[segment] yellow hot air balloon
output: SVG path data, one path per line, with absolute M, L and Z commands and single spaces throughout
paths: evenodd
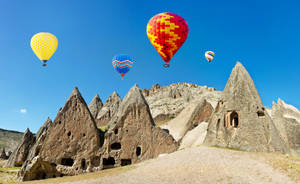
M 55 52 L 57 48 L 58 44 L 58 40 L 57 39 L 53 34 L 45 32 L 41 32 L 34 35 L 31 40 L 31 47 L 33 51 L 39 59 L 43 62 L 43 66 L 46 66 L 46 63 L 51 57 Z

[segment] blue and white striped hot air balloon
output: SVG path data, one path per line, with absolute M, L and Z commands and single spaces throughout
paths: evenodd
M 132 68 L 133 63 L 133 59 L 129 56 L 124 54 L 119 54 L 121 55 L 117 55 L 113 57 L 113 59 L 112 64 L 116 71 L 121 75 L 122 79 L 123 79 L 123 78 L 128 71 Z

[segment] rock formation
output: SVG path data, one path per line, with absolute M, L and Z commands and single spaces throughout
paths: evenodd
M 130 89 L 130 90 L 124 99 L 116 115 L 112 119 L 109 124 L 109 129 L 106 133 L 102 153 L 101 166 L 103 169 L 107 168 L 132 164 L 147 159 L 157 157 L 159 154 L 172 152 L 176 150 L 178 146 L 173 137 L 158 127 L 156 127 L 152 118 L 149 107 L 140 90 L 136 85 Z
M 172 136 L 173 136 L 176 141 L 180 141 L 185 134 L 190 130 L 197 126 L 200 123 L 204 121 L 208 121 L 214 109 L 213 108 L 210 103 L 209 103 L 204 99 L 202 99 L 202 100 L 191 103 L 182 111 L 181 112 L 178 116 L 167 123 L 160 126 L 161 128 L 166 129 L 167 129 Z
M 100 163 L 99 150 L 100 152 L 100 142 L 99 133 L 94 120 L 85 102 L 77 88 L 75 88 L 62 109 L 58 113 L 53 123 L 47 132 L 47 136 L 39 135 L 40 139 L 44 138 L 43 144 L 37 146 L 36 151 L 32 151 L 36 156 L 30 161 L 23 165 L 22 172 L 19 173 L 23 181 L 37 179 L 42 179 L 67 175 L 73 175 L 85 172 L 96 170 Z M 49 127 L 47 121 L 45 128 Z M 45 132 L 42 129 L 41 132 Z
M 155 122 L 159 124 L 170 120 L 174 118 L 185 108 L 191 103 L 198 100 L 202 98 L 206 99 L 213 107 L 215 107 L 222 93 L 221 91 L 217 91 L 213 88 L 210 88 L 206 86 L 199 86 L 194 84 L 188 83 L 178 83 L 176 84 L 172 84 L 168 86 L 161 86 L 158 84 L 153 85 L 151 89 L 143 89 L 142 91 L 149 106 L 153 117 Z
M 285 146 L 270 116 L 266 112 L 255 86 L 250 76 L 244 67 L 239 63 L 237 63 L 232 72 L 224 90 L 222 97 L 217 106 L 209 122 L 207 135 L 205 139 L 205 144 L 217 146 L 226 147 L 248 151 L 269 152 L 274 152 L 285 153 L 288 151 Z
M 0 159 L 5 160 L 9 157 L 6 155 L 5 148 L 4 149 L 3 147 L 2 152 L 0 156 Z
M 191 147 L 195 147 L 200 145 L 203 144 L 205 137 L 206 137 L 208 124 L 207 122 L 201 122 L 198 126 L 186 133 L 186 134 L 183 138 L 180 144 L 180 145 L 179 149 L 183 149 Z
M 280 99 L 278 99 L 277 104 L 273 103 L 271 112 L 271 116 L 279 132 L 281 137 L 284 141 L 290 151 L 291 154 L 296 155 L 300 155 L 300 111 L 294 107 L 285 103 L 285 102 Z
M 98 94 L 92 99 L 92 100 L 89 105 L 88 107 L 91 113 L 94 118 L 95 120 L 97 116 L 103 106 L 103 104 Z
M 22 165 L 25 161 L 26 160 L 30 149 L 34 143 L 35 142 L 35 138 L 33 134 L 34 133 L 31 133 L 28 127 L 24 133 L 21 143 L 18 145 L 17 149 L 15 149 L 9 158 L 7 163 L 5 166 L 5 167 L 9 167 L 22 166 Z
M 104 105 L 101 109 L 97 116 L 96 121 L 98 127 L 107 125 L 112 117 L 114 116 L 118 109 L 120 104 L 121 104 L 122 100 L 118 94 L 114 91 L 107 100 L 104 104 Z

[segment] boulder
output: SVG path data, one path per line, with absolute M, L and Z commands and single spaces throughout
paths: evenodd
M 89 105 L 88 107 L 91 113 L 94 118 L 95 120 L 97 116 L 103 106 L 103 104 L 98 94 L 92 99 L 92 100 Z
M 241 63 L 237 63 L 233 69 L 222 96 L 209 122 L 207 135 L 204 142 L 206 144 L 214 146 L 226 147 L 231 148 L 248 151 L 269 152 L 286 153 L 288 151 L 282 139 L 280 138 L 279 133 L 262 103 L 253 81 L 248 73 Z
M 47 131 L 41 131 L 39 138 L 43 139 L 41 146 L 37 145 L 37 151 L 31 151 L 37 155 L 25 163 L 19 175 L 23 181 L 28 180 L 41 179 L 69 175 L 75 175 L 80 173 L 93 171 L 98 169 L 100 164 L 100 157 L 99 153 L 100 149 L 100 142 L 99 131 L 96 126 L 94 119 L 80 93 L 77 88 L 75 88 L 62 109 L 58 113 L 53 123 L 49 121 L 44 124 Z M 49 128 L 49 124 L 51 124 L 51 128 Z
M 137 85 L 131 88 L 121 104 L 117 114 L 112 119 L 109 124 L 109 129 L 105 136 L 105 138 L 102 152 L 101 167 L 102 169 L 133 164 L 144 160 L 156 157 L 162 153 L 169 153 L 177 150 L 178 146 L 177 142 L 173 138 L 173 137 L 160 128 L 155 126 L 149 107 L 140 90 Z
M 118 94 L 114 91 L 107 100 L 104 104 L 97 116 L 96 121 L 98 127 L 102 126 L 106 126 L 109 122 L 112 117 L 114 116 L 118 109 L 120 104 L 121 104 L 122 100 Z
M 25 161 L 26 160 L 30 149 L 33 145 L 35 142 L 35 137 L 33 133 L 27 128 L 25 132 L 24 133 L 21 143 L 18 146 L 13 152 L 9 158 L 7 164 L 6 163 L 5 167 L 13 167 L 18 166 L 16 167 L 22 166 L 22 165 Z

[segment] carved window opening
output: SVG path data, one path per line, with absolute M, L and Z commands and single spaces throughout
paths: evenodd
M 131 159 L 121 159 L 121 166 L 131 165 L 132 162 Z
M 69 136 L 71 136 L 71 132 L 70 131 L 66 134 Z
M 238 112 L 234 111 L 231 111 L 227 112 L 225 119 L 225 124 L 226 128 L 232 127 L 237 128 L 241 127 L 240 126 L 240 117 Z
M 114 150 L 120 150 L 121 148 L 121 144 L 117 142 L 118 143 L 114 143 L 111 145 L 111 149 Z
M 257 111 L 258 118 L 259 116 L 260 118 L 265 116 L 264 112 L 262 111 Z
M 139 156 L 141 155 L 141 147 L 138 146 L 136 149 L 136 155 Z
M 115 129 L 114 132 L 116 134 L 118 134 L 118 129 Z
M 240 127 L 239 126 L 239 117 L 237 112 L 233 111 L 230 116 L 230 125 L 236 128 Z
M 62 158 L 61 161 L 61 165 L 68 166 L 73 166 L 74 160 L 70 158 Z
M 86 170 L 86 161 L 87 160 L 83 159 L 81 161 L 81 168 L 84 170 Z

